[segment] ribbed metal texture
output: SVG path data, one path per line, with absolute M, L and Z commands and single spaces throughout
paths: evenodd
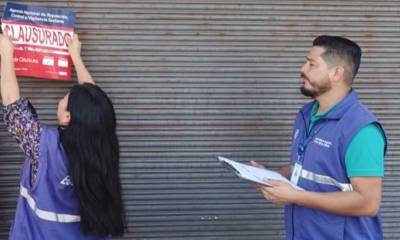
M 204 0 L 196 1 L 182 0 L 84 1 L 37 1 L 46 6 L 74 8 L 77 12 L 77 30 L 83 42 L 83 56 L 88 68 L 98 83 L 112 97 L 117 113 L 119 138 L 121 146 L 121 169 L 127 222 L 130 230 L 123 239 L 224 239 L 229 240 L 282 239 L 284 235 L 283 224 L 283 209 L 267 202 L 246 182 L 239 180 L 217 163 L 215 157 L 221 155 L 244 161 L 257 159 L 271 167 L 288 163 L 292 124 L 297 110 L 307 101 L 299 92 L 299 71 L 314 37 L 324 33 L 346 36 L 358 42 L 364 50 L 362 63 L 355 87 L 364 103 L 375 113 L 386 129 L 390 144 L 386 159 L 382 211 L 385 239 L 400 239 L 400 81 L 400 1 L 272 1 Z M 1 122 L 0 132 L 0 238 L 5 239 L 12 221 L 18 190 L 18 179 L 23 156 Z M 57 101 L 67 92 L 72 83 L 20 78 L 23 96 L 29 97 L 38 111 L 42 123 L 55 125 Z

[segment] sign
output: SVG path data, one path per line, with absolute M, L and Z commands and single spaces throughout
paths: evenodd
M 1 25 L 4 34 L 7 31 L 10 38 L 14 45 L 14 55 L 15 71 L 17 76 L 22 76 L 60 80 L 71 80 L 72 61 L 69 55 L 66 40 L 68 38 L 72 38 L 75 24 L 75 12 L 70 10 L 51 8 L 13 3 L 8 2 L 5 8 Z

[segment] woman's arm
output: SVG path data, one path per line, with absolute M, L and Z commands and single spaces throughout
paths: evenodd
M 78 34 L 75 33 L 72 39 L 68 38 L 67 43 L 70 55 L 76 70 L 78 82 L 79 84 L 88 83 L 95 84 L 95 83 L 91 75 L 86 68 L 83 62 L 81 55 L 81 43 L 79 40 Z
M 7 34 L 0 34 L 1 73 L 0 81 L 2 102 L 5 107 L 3 108 L 4 118 L 8 131 L 14 136 L 18 144 L 25 154 L 31 163 L 31 172 L 30 179 L 32 184 L 35 182 L 38 170 L 40 137 L 41 133 L 41 127 L 34 109 L 28 100 L 20 97 L 19 87 L 14 69 L 13 54 L 14 47 Z
M 6 106 L 20 99 L 20 93 L 18 84 L 16 76 L 14 69 L 14 64 L 13 57 L 14 47 L 11 41 L 7 35 L 7 33 L 3 34 L 0 34 L 0 43 L 1 65 L 1 81 L 0 85 L 2 101 L 3 105 Z
M 4 121 L 9 132 L 15 139 L 21 149 L 31 164 L 31 176 L 30 174 L 31 184 L 35 182 L 38 170 L 39 158 L 40 139 L 42 128 L 37 116 L 36 112 L 34 108 L 27 99 L 21 98 L 16 101 L 4 107 L 3 106 L 3 111 Z

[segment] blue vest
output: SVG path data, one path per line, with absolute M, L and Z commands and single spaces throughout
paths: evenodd
M 372 123 L 378 124 L 382 128 L 372 113 L 359 101 L 355 92 L 352 90 L 344 99 L 322 118 L 315 123 L 312 130 L 308 132 L 313 102 L 306 104 L 297 115 L 294 127 L 291 154 L 292 171 L 296 163 L 302 165 L 302 170 L 298 172 L 298 178 L 297 185 L 308 191 L 321 192 L 351 191 L 352 189 L 345 167 L 345 153 L 354 136 L 363 128 Z M 368 239 L 375 240 L 383 238 L 380 216 L 370 217 L 353 217 L 336 214 L 292 204 L 285 207 L 285 217 L 286 239 L 295 240 L 327 239 L 332 240 Z M 385 153 L 387 144 L 385 135 Z
M 40 239 L 61 240 L 87 240 L 104 239 L 91 236 L 83 235 L 80 230 L 80 219 L 77 200 L 67 170 L 68 163 L 62 146 L 59 140 L 59 134 L 57 129 L 51 129 L 43 127 L 40 140 L 40 147 L 38 173 L 35 183 L 31 186 L 30 183 L 30 164 L 29 160 L 25 160 L 20 179 L 20 194 L 17 205 L 14 222 L 11 228 L 9 238 L 11 240 L 36 240 Z

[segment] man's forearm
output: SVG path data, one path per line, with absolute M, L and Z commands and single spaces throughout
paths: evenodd
M 14 102 L 20 98 L 19 88 L 17 80 L 15 73 L 14 66 L 13 57 L 12 53 L 10 54 L 5 54 L 1 56 L 1 93 L 2 101 L 4 106 L 8 105 Z
M 370 202 L 361 194 L 356 191 L 346 192 L 338 192 L 324 193 L 305 191 L 299 191 L 294 202 L 295 204 L 304 206 L 342 215 L 353 216 L 375 216 L 379 209 L 379 204 L 377 205 Z

